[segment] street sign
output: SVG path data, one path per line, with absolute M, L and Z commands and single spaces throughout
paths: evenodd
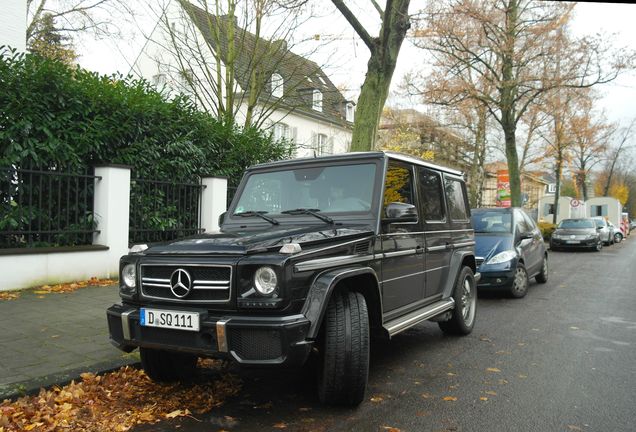
M 576 199 L 572 199 L 570 203 L 571 207 L 575 208 L 579 206 L 580 206 L 581 202 L 578 200 Z

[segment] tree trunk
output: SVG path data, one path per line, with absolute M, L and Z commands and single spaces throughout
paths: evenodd
M 481 207 L 482 202 L 484 178 L 485 176 L 484 167 L 486 148 L 486 130 L 487 112 L 485 107 L 479 106 L 477 109 L 478 120 L 475 135 L 475 148 L 473 157 L 473 161 L 470 172 L 470 203 L 473 208 Z
M 387 98 L 392 77 L 402 43 L 410 26 L 408 11 L 410 0 L 395 0 L 386 4 L 386 10 L 383 16 L 382 26 L 378 38 L 374 38 L 368 43 L 371 54 L 368 64 L 368 68 L 358 101 L 356 115 L 354 121 L 352 140 L 350 151 L 366 151 L 374 149 L 378 126 L 384 105 Z M 342 2 L 333 2 L 337 5 Z
M 555 172 L 556 180 L 554 208 L 553 220 L 553 224 L 557 224 L 557 218 L 559 199 L 560 195 L 561 181 L 561 177 L 563 162 L 563 156 L 562 152 L 558 152 L 556 157 Z

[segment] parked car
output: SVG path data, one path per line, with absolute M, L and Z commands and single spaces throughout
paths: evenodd
M 534 277 L 538 283 L 546 283 L 548 279 L 548 255 L 540 230 L 535 222 L 521 208 L 481 208 L 472 210 L 471 220 L 475 231 L 475 250 L 478 267 L 481 277 L 478 288 L 506 288 L 513 297 L 520 298 L 526 295 L 530 279 Z
M 623 239 L 624 235 L 620 228 L 616 226 L 609 221 L 607 221 L 610 231 L 610 235 L 612 239 L 612 244 L 616 243 L 620 243 Z
M 599 235 L 604 244 L 608 246 L 614 243 L 614 238 L 613 233 L 607 220 L 603 216 L 591 217 L 595 222 L 597 229 Z
M 460 172 L 396 153 L 371 152 L 275 162 L 248 168 L 227 212 L 220 219 L 220 233 L 211 233 L 146 248 L 142 247 L 120 259 L 120 302 L 107 311 L 111 342 L 126 353 L 139 346 L 143 368 L 152 380 L 169 381 L 192 375 L 198 357 L 227 358 L 247 366 L 300 366 L 313 354 L 318 361 L 318 392 L 321 402 L 354 406 L 363 400 L 368 378 L 370 335 L 390 337 L 426 320 L 435 320 L 444 333 L 464 336 L 472 331 L 476 316 L 476 270 L 473 233 L 464 180 Z
M 597 222 L 591 218 L 580 218 L 576 219 L 564 219 L 558 224 L 556 229 L 553 233 L 550 240 L 550 250 L 571 249 L 578 249 L 583 248 L 601 251 L 603 246 L 603 241 L 597 227 Z
M 636 229 L 636 219 L 632 219 L 630 225 L 630 230 L 632 230 Z

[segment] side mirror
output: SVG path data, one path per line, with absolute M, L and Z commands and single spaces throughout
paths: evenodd
M 597 226 L 597 231 L 600 231 L 604 228 L 602 226 Z
M 387 205 L 385 212 L 385 218 L 381 221 L 384 223 L 407 222 L 417 222 L 418 217 L 416 207 L 411 204 L 396 202 L 392 202 Z
M 223 223 L 225 218 L 225 216 L 227 212 L 224 212 L 220 214 L 218 218 L 218 224 L 220 227 Z

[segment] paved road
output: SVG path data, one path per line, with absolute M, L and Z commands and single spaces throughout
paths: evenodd
M 458 339 L 444 336 L 434 323 L 425 323 L 373 348 L 368 399 L 356 410 L 320 407 L 303 372 L 239 371 L 245 385 L 241 395 L 197 422 L 192 420 L 182 420 L 180 430 L 199 431 L 387 431 L 392 427 L 404 431 L 566 431 L 634 431 L 636 386 L 636 237 L 600 252 L 551 252 L 550 281 L 544 285 L 533 283 L 526 299 L 515 300 L 496 295 L 482 295 L 479 301 L 478 321 L 473 335 Z M 141 431 L 174 430 L 176 422 L 140 427 Z

